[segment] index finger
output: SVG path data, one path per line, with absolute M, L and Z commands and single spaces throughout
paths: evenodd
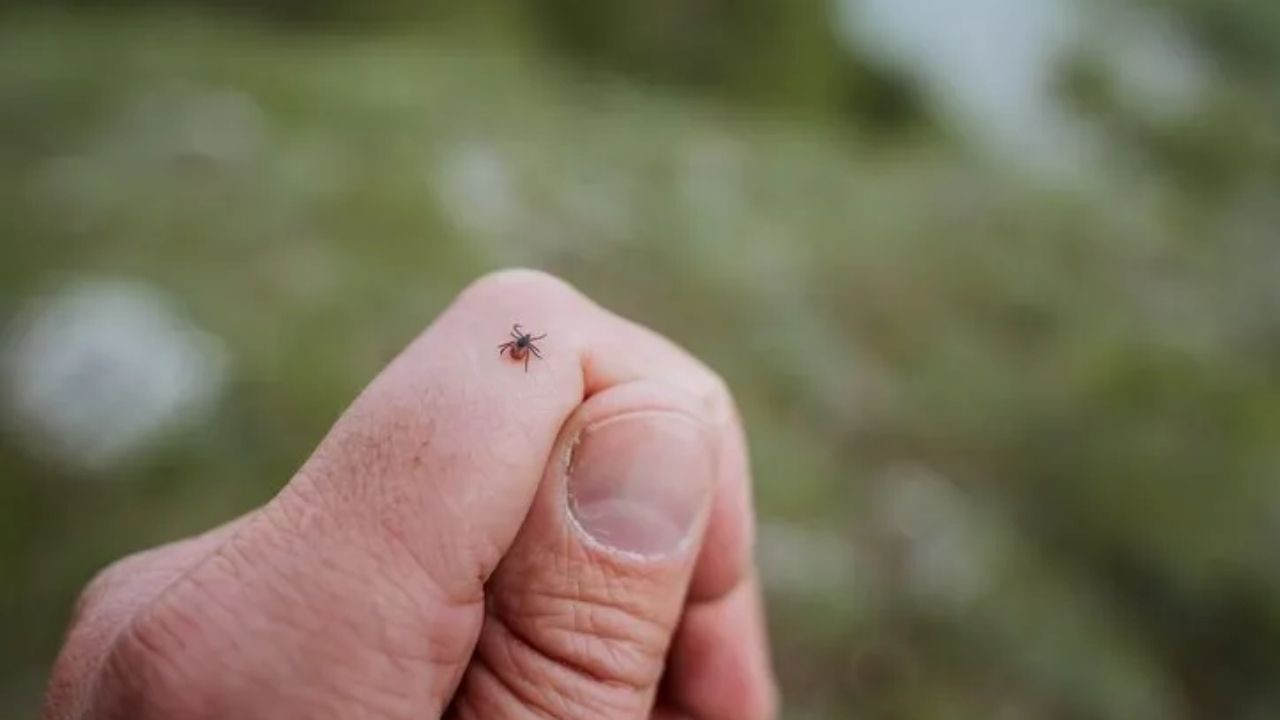
M 585 398 L 617 385 L 643 380 L 666 383 L 702 400 L 708 422 L 720 433 L 720 459 L 713 508 L 690 594 L 696 599 L 714 599 L 729 592 L 749 573 L 753 531 L 750 485 L 741 426 L 726 386 L 711 370 L 662 336 L 608 312 L 559 279 L 534 270 L 507 270 L 487 276 L 474 283 L 362 393 L 304 469 L 303 475 L 319 476 L 331 496 L 349 498 L 368 508 L 369 493 L 386 491 L 385 477 L 371 477 L 367 467 L 353 467 L 376 456 L 395 486 L 413 485 L 416 523 L 430 507 L 435 529 L 419 537 L 419 552 L 440 561 L 440 548 L 456 544 L 459 537 L 480 538 L 482 544 L 455 555 L 462 566 L 437 569 L 442 584 L 465 593 L 498 562 L 525 514 L 560 426 Z M 546 336 L 528 369 L 494 351 L 517 322 L 523 331 Z

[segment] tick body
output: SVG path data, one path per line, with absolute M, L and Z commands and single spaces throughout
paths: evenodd
M 529 365 L 530 355 L 542 359 L 539 349 L 534 342 L 545 338 L 546 334 L 535 336 L 522 330 L 520 324 L 514 324 L 510 334 L 513 339 L 498 346 L 499 355 L 507 354 L 513 359 L 519 361 L 523 360 L 526 373 Z

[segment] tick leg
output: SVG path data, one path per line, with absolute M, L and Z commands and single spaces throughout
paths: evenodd
M 534 341 L 542 339 L 546 337 L 546 334 L 545 334 L 534 337 L 529 338 Z
M 529 355 L 526 354 L 525 358 L 524 367 L 526 373 L 527 373 L 529 364 Z
M 536 356 L 540 359 L 543 359 L 538 349 L 534 346 L 530 345 L 528 349 Z
M 502 355 L 512 344 L 511 342 L 507 342 L 498 346 L 499 355 Z
M 512 326 L 513 332 L 518 336 L 523 334 L 521 329 L 521 325 L 517 323 Z

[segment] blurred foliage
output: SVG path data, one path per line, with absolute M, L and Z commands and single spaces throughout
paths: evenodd
M 1081 186 L 1048 183 L 980 160 L 903 77 L 833 38 L 829 6 L 815 2 L 532 2 L 516 11 L 499 4 L 404 6 L 280 0 L 231 16 L 150 4 L 107 15 L 98 2 L 10 12 L 0 29 L 0 321 L 72 273 L 141 279 L 161 288 L 230 350 L 232 380 L 214 414 L 126 464 L 92 474 L 41 462 L 8 433 L 0 455 L 0 717 L 30 716 L 76 591 L 98 567 L 125 553 L 205 528 L 266 499 L 288 476 L 363 384 L 474 275 L 521 263 L 557 272 L 606 305 L 672 336 L 723 372 L 749 423 L 762 519 L 760 552 L 788 718 L 1280 718 L 1280 383 L 1279 27 L 1273 0 L 1148 0 L 1191 29 L 1216 75 L 1207 103 L 1173 120 L 1136 111 L 1096 59 L 1084 53 L 1063 70 L 1062 92 L 1114 145 L 1110 163 Z

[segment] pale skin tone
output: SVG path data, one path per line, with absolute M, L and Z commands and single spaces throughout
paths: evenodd
M 293 478 L 267 504 L 207 533 L 125 558 L 101 573 L 83 593 L 52 675 L 43 716 L 48 719 L 343 718 L 769 720 L 777 711 L 752 552 L 753 522 L 744 436 L 726 385 L 697 360 L 656 334 L 611 314 L 555 278 L 531 271 L 505 271 L 474 282 L 357 397 Z M 493 350 L 516 321 L 547 335 L 530 370 Z

